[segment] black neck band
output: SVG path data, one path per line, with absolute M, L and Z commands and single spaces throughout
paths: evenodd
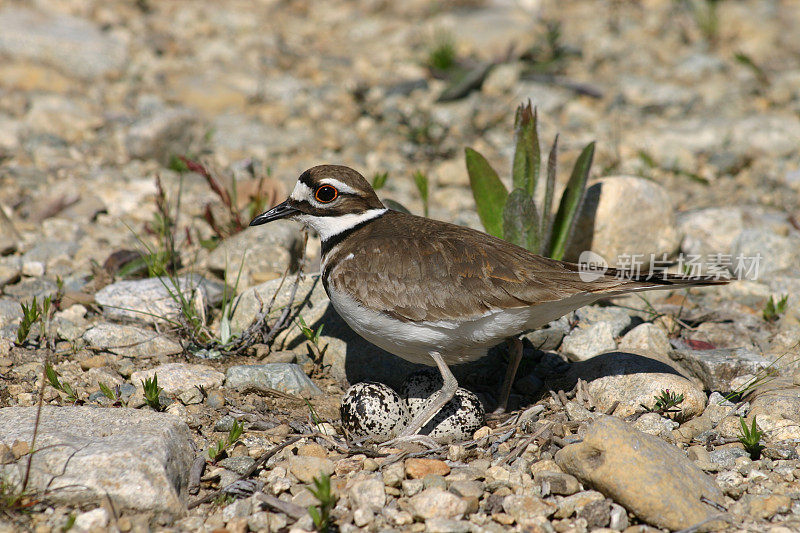
M 361 228 L 383 216 L 383 212 L 377 216 L 366 220 L 365 220 L 326 239 L 321 241 L 321 257 L 324 258 L 327 254 L 332 249 L 348 236 Z

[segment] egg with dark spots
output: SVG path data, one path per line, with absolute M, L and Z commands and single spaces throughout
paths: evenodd
M 439 443 L 446 443 L 471 440 L 474 433 L 485 424 L 485 411 L 478 397 L 472 392 L 462 388 L 458 388 L 453 398 L 420 430 L 419 434 L 429 436 Z M 410 375 L 404 382 L 401 388 L 401 397 L 406 400 L 409 411 L 409 416 L 413 418 L 430 401 L 430 397 L 443 386 L 441 376 L 435 369 L 424 369 Z
M 372 382 L 354 384 L 346 391 L 341 401 L 340 410 L 342 425 L 350 440 L 380 443 L 394 438 L 408 424 L 410 419 L 406 402 L 392 389 L 384 384 Z
M 423 408 L 431 396 L 441 389 L 443 383 L 441 375 L 437 369 L 431 368 L 425 368 L 414 372 L 407 376 L 400 388 L 400 395 L 406 402 L 408 406 L 410 416 L 412 417 Z

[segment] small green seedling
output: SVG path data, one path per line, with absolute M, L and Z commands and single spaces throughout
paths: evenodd
M 316 331 L 310 328 L 306 323 L 303 317 L 299 317 L 298 320 L 300 328 L 303 334 L 309 342 L 318 347 L 319 339 L 323 329 L 324 324 L 320 324 Z
M 309 506 L 308 511 L 314 523 L 316 531 L 321 532 L 325 532 L 329 531 L 331 526 L 330 511 L 335 507 L 336 499 L 331 490 L 331 480 L 330 475 L 325 474 L 321 474 L 319 478 L 315 477 L 313 479 L 314 488 L 310 487 L 308 489 L 319 502 L 319 506 Z
M 145 378 L 142 382 L 145 400 L 148 406 L 157 411 L 161 411 L 163 407 L 160 402 L 160 395 L 163 390 L 164 389 L 158 386 L 158 382 L 157 373 L 154 373 L 152 378 Z
M 18 481 L 14 480 L 2 470 L 0 470 L 0 515 L 10 515 L 13 513 L 27 512 L 32 504 L 33 496 L 32 492 L 24 488 Z
M 434 42 L 429 51 L 426 63 L 429 68 L 439 71 L 445 71 L 449 70 L 455 66 L 457 57 L 456 53 L 455 42 L 451 34 L 445 31 L 440 31 L 436 33 Z
M 427 217 L 429 213 L 429 181 L 426 175 L 420 171 L 416 171 L 413 176 L 417 190 L 423 203 L 423 212 L 425 217 Z
M 518 107 L 515 116 L 516 143 L 512 168 L 513 190 L 509 193 L 496 172 L 482 155 L 470 147 L 465 150 L 467 171 L 478 214 L 486 232 L 532 251 L 556 259 L 563 259 L 586 193 L 587 183 L 594 153 L 594 142 L 587 145 L 578 157 L 559 203 L 557 211 L 552 212 L 556 175 L 558 136 L 554 140 L 548 158 L 545 172 L 543 172 L 537 124 L 537 115 L 529 102 Z M 543 200 L 538 206 L 534 200 L 543 185 Z
M 741 432 L 738 439 L 743 445 L 746 451 L 749 453 L 752 460 L 758 460 L 764 447 L 760 442 L 765 433 L 759 429 L 757 425 L 756 417 L 754 416 L 752 421 L 752 425 L 749 429 L 744 418 L 740 416 Z
M 212 500 L 212 504 L 220 507 L 224 507 L 236 501 L 236 496 L 232 494 L 223 492 L 217 496 Z
M 227 449 L 234 445 L 239 439 L 243 431 L 243 423 L 235 420 L 226 438 L 220 440 L 209 448 L 208 454 L 212 462 L 215 462 L 221 458 L 222 458 Z
M 80 401 L 77 396 L 77 392 L 66 382 L 60 381 L 59 376 L 50 363 L 45 363 L 45 372 L 48 380 L 51 386 L 60 392 L 64 393 L 66 396 L 66 400 L 72 403 L 79 403 Z
M 320 344 L 320 337 L 323 330 L 324 324 L 320 324 L 318 328 L 314 330 L 308 326 L 302 317 L 298 317 L 298 325 L 306 339 L 309 341 L 308 351 L 310 357 L 314 360 L 315 369 L 321 368 L 327 346 L 321 347 Z
M 768 322 L 775 322 L 785 313 L 789 295 L 787 294 L 781 297 L 777 300 L 771 295 L 766 304 L 762 314 L 764 319 Z
M 377 191 L 384 187 L 387 181 L 389 176 L 389 172 L 381 172 L 375 174 L 372 180 L 372 185 L 373 189 Z
M 800 347 L 800 340 L 793 345 L 787 348 L 781 355 L 777 357 L 767 366 L 758 370 L 755 375 L 738 389 L 727 394 L 723 401 L 727 401 L 735 403 L 742 401 L 745 396 L 757 388 L 773 381 L 781 374 L 781 370 L 793 365 L 800 361 L 800 357 L 796 356 Z M 792 357 L 787 359 L 788 356 Z
M 71 512 L 67 517 L 63 525 L 61 526 L 60 531 L 63 533 L 65 533 L 73 528 L 76 521 L 77 515 Z
M 639 404 L 648 412 L 654 412 L 663 415 L 663 414 L 680 412 L 681 410 L 676 407 L 684 401 L 684 395 L 682 394 L 673 392 L 668 389 L 663 389 L 660 394 L 654 397 L 655 402 L 653 406 L 649 407 L 644 404 Z
M 720 19 L 718 12 L 718 5 L 721 0 L 683 0 L 688 7 L 696 25 L 705 40 L 713 46 L 717 43 L 719 36 Z
M 312 423 L 316 426 L 318 431 L 323 434 L 327 434 L 323 426 L 322 427 L 323 421 L 311 403 L 308 399 L 304 398 L 304 400 L 309 410 L 309 417 Z
M 35 295 L 30 304 L 21 303 L 23 314 L 17 333 L 17 345 L 22 345 L 27 339 L 33 326 L 41 320 L 41 331 L 43 336 L 45 331 L 44 320 L 49 313 L 50 305 L 50 296 L 45 298 L 42 305 L 39 304 Z
M 103 382 L 98 383 L 101 393 L 112 402 L 116 406 L 121 406 L 121 391 L 119 385 L 116 385 L 113 389 L 109 387 Z

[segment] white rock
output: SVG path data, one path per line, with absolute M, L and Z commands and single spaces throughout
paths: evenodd
M 587 326 L 580 326 L 576 328 L 563 339 L 561 347 L 562 351 L 573 361 L 583 361 L 591 358 L 599 354 L 614 350 L 617 348 L 613 333 L 613 325 L 607 322 L 601 322 Z
M 744 228 L 743 211 L 733 206 L 707 208 L 685 212 L 678 215 L 677 220 L 679 232 L 684 235 L 681 245 L 681 250 L 686 254 L 707 256 L 709 254 L 729 254 L 734 242 Z
M 102 409 L 87 407 L 58 407 L 44 406 L 41 416 L 31 477 L 31 488 L 42 490 L 47 486 L 50 491 L 48 498 L 57 502 L 82 505 L 91 503 L 100 504 L 110 497 L 118 509 L 132 509 L 150 512 L 161 511 L 180 513 L 185 512 L 185 505 L 180 496 L 188 480 L 189 469 L 195 457 L 189 429 L 184 422 L 169 414 L 124 408 Z M 33 429 L 36 408 L 8 407 L 0 410 L 0 442 L 10 446 L 17 440 L 29 442 Z
M 42 262 L 36 261 L 27 261 L 23 262 L 22 269 L 22 273 L 24 276 L 35 277 L 40 277 L 44 275 L 45 271 L 45 266 Z
M 117 354 L 129 357 L 153 358 L 161 356 L 177 354 L 183 352 L 182 346 L 174 341 L 157 332 L 129 325 L 106 323 L 101 323 L 83 333 L 83 338 L 91 347 L 110 351 Z
M 202 387 L 207 390 L 221 387 L 225 377 L 222 373 L 207 365 L 179 363 L 170 363 L 146 370 L 134 372 L 131 376 L 131 382 L 139 389 L 143 388 L 142 381 L 146 379 L 152 379 L 157 373 L 158 379 L 158 385 L 163 388 L 165 393 L 169 395 L 180 395 L 198 387 Z
M 379 479 L 368 479 L 354 483 L 348 492 L 351 501 L 354 507 L 361 509 L 362 508 L 374 512 L 379 512 L 386 502 L 384 482 Z
M 666 356 L 671 348 L 668 337 L 662 329 L 651 323 L 643 323 L 632 329 L 622 337 L 619 343 L 619 349 L 622 351 L 630 351 L 647 354 Z
M 661 259 L 662 253 L 671 254 L 677 251 L 680 239 L 676 227 L 676 219 L 671 198 L 665 189 L 653 181 L 631 176 L 613 176 L 599 179 L 590 184 L 573 233 L 575 239 L 568 249 L 567 258 L 576 261 L 582 251 L 590 250 L 602 256 L 611 266 L 623 266 L 625 256 L 637 255 L 646 265 L 650 263 L 650 254 L 656 254 L 656 260 Z
M 75 531 L 82 532 L 88 532 L 97 529 L 101 529 L 107 526 L 109 519 L 109 514 L 105 508 L 100 507 L 87 512 L 81 513 L 75 517 L 75 521 L 73 526 Z

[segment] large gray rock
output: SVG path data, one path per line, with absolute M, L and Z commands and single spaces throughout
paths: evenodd
M 225 386 L 229 388 L 239 389 L 250 387 L 262 390 L 274 389 L 283 392 L 303 396 L 314 396 L 321 395 L 322 391 L 311 381 L 298 365 L 290 363 L 270 363 L 259 365 L 239 365 L 230 367 L 226 372 Z
M 745 227 L 742 210 L 735 207 L 727 206 L 725 207 L 713 207 L 680 213 L 677 218 L 678 228 L 683 237 L 680 249 L 686 254 L 706 256 L 710 254 L 729 254 L 734 242 Z
M 73 504 L 101 504 L 110 498 L 116 509 L 129 509 L 145 511 L 164 511 L 178 515 L 184 510 L 183 493 L 194 456 L 189 427 L 174 415 L 125 408 L 57 407 L 45 406 L 42 411 L 31 472 L 31 489 L 48 490 L 48 500 Z M 0 442 L 10 447 L 17 440 L 30 443 L 36 411 L 33 407 L 9 407 L 0 409 Z M 21 472 L 20 465 L 28 461 L 24 456 L 19 463 L 4 466 L 4 475 L 17 476 Z
M 720 513 L 716 508 L 703 502 L 702 497 L 723 506 L 725 500 L 718 486 L 678 449 L 656 437 L 639 432 L 618 418 L 604 416 L 593 422 L 588 428 L 582 442 L 566 446 L 556 454 L 555 460 L 562 469 L 624 506 L 642 520 L 655 526 L 674 530 L 688 528 Z M 722 526 L 721 521 L 704 525 L 704 531 Z
M 91 348 L 105 350 L 128 357 L 156 357 L 181 353 L 183 349 L 180 344 L 164 336 L 163 334 L 129 325 L 106 323 L 101 323 L 89 329 L 83 334 L 83 338 Z
M 741 232 L 733 244 L 731 252 L 736 264 L 736 258 L 742 258 L 745 262 L 742 269 L 734 274 L 745 279 L 761 279 L 769 276 L 777 271 L 788 270 L 796 271 L 798 263 L 800 263 L 800 238 L 797 234 L 779 235 L 768 229 L 762 228 L 760 229 L 747 229 Z M 758 267 L 750 270 L 749 266 Z
M 112 35 L 106 34 L 86 20 L 66 15 L 54 13 L 44 13 L 25 8 L 9 6 L 0 12 L 0 52 L 19 59 L 36 61 L 54 66 L 68 75 L 91 79 L 119 72 L 124 66 L 127 60 L 127 48 L 123 41 Z
M 770 365 L 771 361 L 758 353 L 744 348 L 737 348 L 733 349 L 718 349 L 702 350 L 680 349 L 670 352 L 670 356 L 694 376 L 702 381 L 705 389 L 716 391 L 728 392 L 731 387 L 731 382 L 734 378 L 748 374 L 755 375 Z
M 419 518 L 425 520 L 433 518 L 460 518 L 468 511 L 468 502 L 451 493 L 440 488 L 429 488 L 411 498 L 409 502 L 414 515 Z
M 213 305 L 221 300 L 222 290 L 221 285 L 197 275 L 186 275 L 171 279 L 166 277 L 137 280 L 120 281 L 107 286 L 95 293 L 95 301 L 103 307 L 103 312 L 106 317 L 119 320 L 133 320 L 151 323 L 161 323 L 172 320 L 177 320 L 181 315 L 181 298 L 193 303 L 197 308 Z
M 671 198 L 665 189 L 653 181 L 631 176 L 615 176 L 603 178 L 592 183 L 587 190 L 586 197 L 576 223 L 573 240 L 568 249 L 567 259 L 576 261 L 582 251 L 591 250 L 604 258 L 610 266 L 616 265 L 619 257 L 641 254 L 638 258 L 649 265 L 651 254 L 656 254 L 656 259 L 660 259 L 663 253 L 671 254 L 678 250 L 680 238 L 676 228 L 676 220 Z
M 208 268 L 224 277 L 231 286 L 235 283 L 241 266 L 240 288 L 249 287 L 257 278 L 278 277 L 288 268 L 293 271 L 297 270 L 299 258 L 302 254 L 303 236 L 298 224 L 287 221 L 276 221 L 266 226 L 252 227 L 223 240 L 211 253 L 208 258 Z
M 545 385 L 554 390 L 570 390 L 580 378 L 587 382 L 587 390 L 595 401 L 598 410 L 605 411 L 611 408 L 614 403 L 619 402 L 614 411 L 615 416 L 625 417 L 641 409 L 641 403 L 651 407 L 654 403 L 654 396 L 658 396 L 666 388 L 672 392 L 684 395 L 684 400 L 679 406 L 684 417 L 692 418 L 701 414 L 706 406 L 707 397 L 698 386 L 680 373 L 673 362 L 650 356 L 621 352 L 608 352 L 596 356 L 588 360 L 572 364 L 565 375 L 550 378 Z
M 752 418 L 756 418 L 757 425 L 766 433 L 766 439 L 770 442 L 776 442 L 786 440 L 791 440 L 796 443 L 800 436 L 800 386 L 794 385 L 790 378 L 779 378 L 763 386 L 754 393 L 754 398 L 751 402 L 751 408 L 747 419 L 748 427 L 752 422 Z

